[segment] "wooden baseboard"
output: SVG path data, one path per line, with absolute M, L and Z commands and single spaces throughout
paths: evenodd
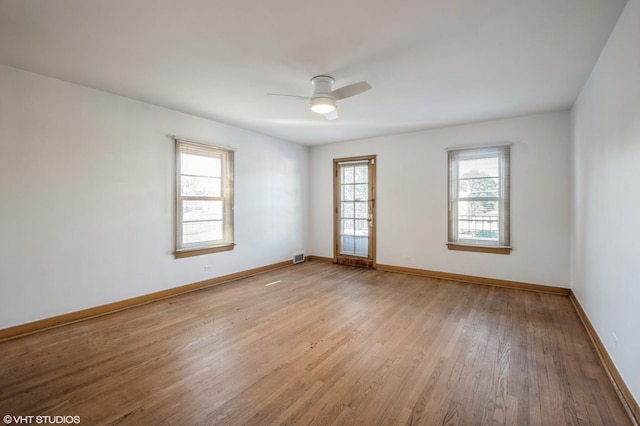
M 377 269 L 383 271 L 396 272 L 435 278 L 451 280 L 462 282 L 485 285 L 518 289 L 547 293 L 566 296 L 570 295 L 570 289 L 567 288 L 527 283 L 505 280 L 489 278 L 435 271 L 381 264 L 377 264 Z
M 578 300 L 572 290 L 569 297 L 594 347 L 603 366 L 615 388 L 628 414 L 636 426 L 640 421 L 640 407 L 638 403 L 634 398 L 615 366 L 606 349 L 603 343 Z
M 194 291 L 211 286 L 280 268 L 291 266 L 293 262 L 289 260 L 281 262 L 214 278 L 145 295 L 94 307 L 11 327 L 0 330 L 0 342 L 80 321 L 117 312 L 126 309 Z
M 570 289 L 561 287 L 543 285 L 519 282 L 489 278 L 451 273 L 398 266 L 382 264 L 377 264 L 376 269 L 383 271 L 403 273 L 428 277 L 451 280 L 462 282 L 485 285 L 526 290 L 568 296 L 570 293 Z M 331 263 L 335 260 L 331 258 L 311 255 L 307 256 L 307 260 Z
M 377 270 L 395 272 L 479 284 L 527 290 L 569 296 L 572 303 L 600 359 L 632 421 L 637 425 L 640 421 L 640 407 L 617 370 L 606 349 L 575 295 L 570 289 L 472 276 L 389 265 L 377 264 Z M 206 280 L 153 293 L 74 312 L 11 327 L 0 330 L 0 342 L 80 321 L 101 316 L 186 293 L 276 269 L 291 266 L 291 261 L 281 262 Z M 333 263 L 333 259 L 319 256 L 307 256 L 306 260 Z

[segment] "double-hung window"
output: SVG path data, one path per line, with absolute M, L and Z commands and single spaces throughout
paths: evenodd
M 477 251 L 506 254 L 510 253 L 509 207 L 509 176 L 510 146 L 498 146 L 496 147 L 449 150 L 449 205 L 448 248 L 454 250 Z
M 232 150 L 203 145 L 176 139 L 176 244 L 175 257 L 185 257 L 222 251 L 232 250 L 234 246 L 233 229 L 233 154 Z

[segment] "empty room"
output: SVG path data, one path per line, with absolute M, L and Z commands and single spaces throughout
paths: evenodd
M 0 0 L 0 413 L 4 424 L 166 425 L 409 425 L 637 425 L 640 420 L 640 284 L 639 261 L 640 161 L 640 0 L 456 0 L 342 1 Z

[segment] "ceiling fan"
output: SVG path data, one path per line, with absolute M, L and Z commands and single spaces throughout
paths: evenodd
M 311 82 L 314 87 L 313 93 L 311 97 L 307 97 L 295 95 L 268 93 L 268 95 L 275 96 L 285 96 L 308 100 L 311 110 L 316 113 L 323 115 L 326 119 L 331 120 L 338 118 L 337 107 L 337 101 L 343 99 L 351 97 L 362 93 L 371 89 L 371 85 L 365 81 L 354 83 L 331 91 L 334 80 L 332 77 L 324 75 L 312 77 Z

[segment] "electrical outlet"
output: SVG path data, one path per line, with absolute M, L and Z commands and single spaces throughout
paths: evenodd
M 614 341 L 614 343 L 617 347 L 618 343 L 618 339 L 619 340 L 617 335 L 615 334 L 617 333 L 612 333 Z

